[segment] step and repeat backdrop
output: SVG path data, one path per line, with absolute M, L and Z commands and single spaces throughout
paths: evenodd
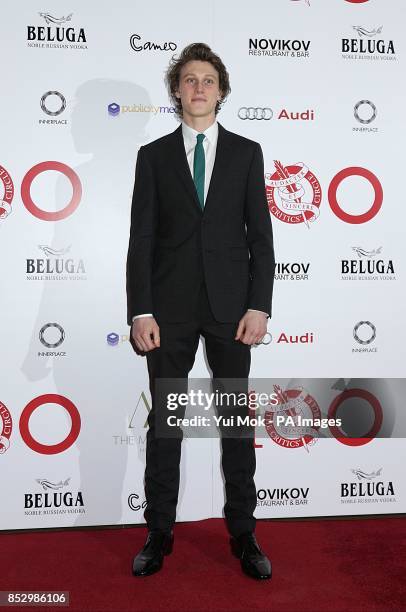
M 258 518 L 395 513 L 406 512 L 406 494 L 401 467 L 406 459 L 406 447 L 398 425 L 405 409 L 404 323 L 405 197 L 403 190 L 406 92 L 404 76 L 406 10 L 402 0 L 286 0 L 222 3 L 209 0 L 194 18 L 188 0 L 146 3 L 125 1 L 115 11 L 107 2 L 54 1 L 50 7 L 23 0 L 3 6 L 0 28 L 2 67 L 0 174 L 1 381 L 0 390 L 0 529 L 143 523 L 145 500 L 143 486 L 147 417 L 151 404 L 145 358 L 134 355 L 126 322 L 125 269 L 135 163 L 139 147 L 179 126 L 162 80 L 170 58 L 190 42 L 206 42 L 221 56 L 229 71 L 232 91 L 217 118 L 224 127 L 261 143 L 264 156 L 267 199 L 274 229 L 277 264 L 273 316 L 262 344 L 252 349 L 252 377 L 277 384 L 286 400 L 283 412 L 308 416 L 353 414 L 354 441 L 345 440 L 333 429 L 324 431 L 321 439 L 306 433 L 286 435 L 269 425 L 257 439 Z M 222 516 L 224 497 L 219 440 L 186 438 L 183 443 L 178 521 Z M 200 344 L 191 378 L 209 377 L 203 348 Z

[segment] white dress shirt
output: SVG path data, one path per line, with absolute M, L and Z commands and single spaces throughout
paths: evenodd
M 182 121 L 182 132 L 184 145 L 187 159 L 191 174 L 193 178 L 193 171 L 194 153 L 197 142 L 197 135 L 200 133 L 204 133 L 205 137 L 203 141 L 203 146 L 205 154 L 205 174 L 204 197 L 204 204 L 206 201 L 215 160 L 218 136 L 218 124 L 216 120 L 203 132 L 199 132 Z M 154 315 L 150 313 L 133 316 L 133 321 L 137 318 L 152 316 Z M 263 312 L 251 309 L 247 309 L 251 311 Z

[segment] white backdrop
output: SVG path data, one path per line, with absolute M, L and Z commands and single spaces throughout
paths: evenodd
M 125 266 L 135 162 L 139 146 L 177 128 L 162 78 L 170 57 L 191 42 L 205 41 L 221 56 L 230 73 L 232 92 L 218 118 L 225 128 L 260 142 L 264 153 L 267 188 L 278 265 L 273 312 L 266 344 L 253 349 L 252 377 L 290 379 L 290 389 L 304 388 L 317 402 L 318 378 L 331 378 L 332 399 L 346 388 L 370 389 L 384 411 L 384 419 L 403 409 L 404 385 L 403 264 L 405 260 L 403 172 L 405 131 L 404 36 L 405 7 L 403 1 L 291 0 L 221 3 L 209 0 L 196 18 L 186 0 L 158 1 L 149 9 L 144 3 L 125 1 L 115 11 L 108 3 L 52 2 L 51 13 L 27 0 L 3 6 L 0 28 L 4 78 L 0 106 L 2 121 L 0 162 L 1 318 L 0 455 L 1 529 L 10 529 L 142 522 L 146 422 L 150 401 L 145 359 L 135 356 L 127 340 L 125 284 Z M 400 470 L 406 458 L 403 438 L 375 439 L 361 446 L 347 446 L 334 439 L 322 439 L 307 447 L 287 448 L 270 436 L 258 440 L 257 459 L 258 517 L 406 512 L 406 493 Z M 223 499 L 218 440 L 184 440 L 178 521 L 221 516 Z M 209 376 L 201 345 L 191 377 Z M 375 413 L 363 402 L 366 426 Z M 280 181 L 289 178 L 287 189 Z

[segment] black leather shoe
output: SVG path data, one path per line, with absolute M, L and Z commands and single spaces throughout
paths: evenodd
M 133 563 L 132 572 L 134 576 L 146 576 L 154 573 L 158 571 L 162 568 L 164 555 L 169 555 L 172 551 L 174 538 L 172 530 L 170 533 L 152 530 L 154 531 L 149 531 L 146 542 L 144 546 L 134 559 Z
M 236 538 L 232 537 L 230 541 L 231 548 L 233 555 L 240 559 L 241 567 L 244 573 L 256 579 L 270 579 L 272 575 L 272 569 L 270 561 L 262 551 L 258 544 L 254 533 L 245 533 Z

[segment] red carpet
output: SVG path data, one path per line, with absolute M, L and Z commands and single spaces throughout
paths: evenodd
M 333 520 L 259 521 L 256 532 L 259 542 L 272 560 L 274 575 L 271 581 L 258 582 L 242 575 L 238 560 L 230 555 L 224 521 L 217 519 L 176 525 L 174 553 L 165 558 L 164 570 L 152 577 L 134 578 L 130 573 L 132 557 L 145 541 L 146 528 L 74 530 L 0 534 L 0 590 L 70 590 L 70 602 L 69 611 L 189 611 L 235 611 L 310 612 L 343 611 L 381 612 L 406 610 L 406 517 L 389 517 L 375 519 Z M 49 608 L 27 608 L 33 610 L 55 610 Z

